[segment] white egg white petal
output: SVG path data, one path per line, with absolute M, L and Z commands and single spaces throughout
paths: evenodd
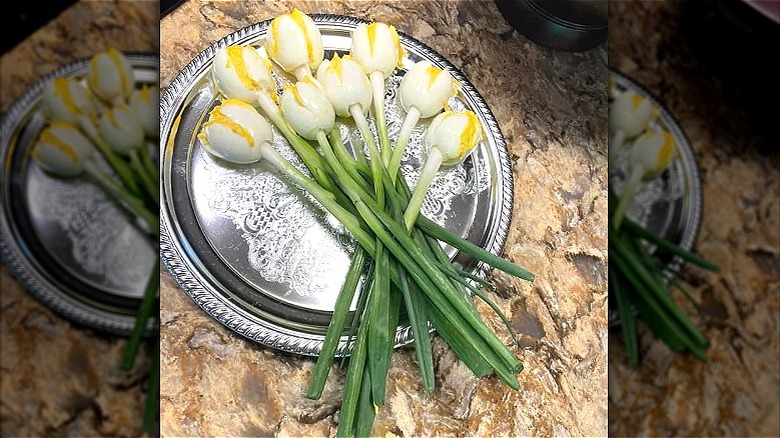
M 381 72 L 386 79 L 394 71 L 398 64 L 399 52 L 400 48 L 397 43 L 395 31 L 383 23 L 372 23 L 371 26 L 375 26 L 373 42 L 370 39 L 369 29 L 367 24 L 360 25 L 353 32 L 351 49 L 350 53 L 355 60 L 360 63 L 368 74 L 377 71 Z
M 276 85 L 265 59 L 253 47 L 243 46 L 235 46 L 230 48 L 226 47 L 221 48 L 215 56 L 212 66 L 212 72 L 219 91 L 228 98 L 233 98 L 248 102 L 254 102 L 259 91 L 264 91 L 270 94 L 276 94 Z M 241 62 L 247 77 L 243 78 L 234 62 Z M 234 61 L 230 59 L 229 53 L 235 53 L 234 50 L 240 52 L 240 58 Z
M 44 105 L 49 115 L 52 119 L 66 121 L 70 123 L 77 123 L 79 119 L 82 115 L 90 116 L 93 112 L 93 107 L 86 89 L 78 82 L 72 78 L 58 78 L 46 83 L 42 96 Z
M 615 131 L 620 130 L 624 133 L 626 138 L 632 138 L 638 135 L 643 131 L 654 114 L 653 107 L 647 99 L 642 99 L 638 106 L 633 101 L 640 97 L 632 92 L 625 92 L 616 98 L 610 106 L 609 113 L 609 120 L 610 130 Z
M 431 117 L 440 112 L 449 98 L 453 93 L 453 78 L 449 72 L 434 68 L 429 61 L 423 60 L 414 65 L 404 76 L 399 87 L 398 96 L 403 107 L 408 112 L 411 107 L 415 107 L 420 113 L 421 118 Z
M 101 117 L 99 123 L 99 127 L 101 135 L 114 151 L 122 155 L 128 155 L 132 149 L 137 149 L 143 145 L 144 137 L 144 132 L 140 123 L 133 112 L 128 106 L 120 105 L 107 110 Z
M 442 155 L 442 163 L 445 165 L 454 165 L 463 161 L 476 147 L 482 139 L 481 126 L 474 124 L 479 122 L 467 116 L 463 113 L 455 113 L 450 111 L 441 114 L 434 119 L 428 129 L 426 136 L 426 142 L 429 149 L 434 147 L 438 148 Z M 476 141 L 467 144 L 463 144 L 463 133 L 470 129 L 477 133 Z
M 311 140 L 315 140 L 319 131 L 330 132 L 335 124 L 335 110 L 323 92 L 315 85 L 305 82 L 298 82 L 293 86 L 287 87 L 282 95 L 280 106 L 286 121 L 299 135 Z
M 371 85 L 362 67 L 354 60 L 348 58 L 335 61 L 340 63 L 340 69 L 331 68 L 331 61 L 327 60 L 321 64 L 317 72 L 317 79 L 322 86 L 326 96 L 333 106 L 336 116 L 345 117 L 350 117 L 349 108 L 356 103 L 363 111 L 367 111 L 372 101 Z
M 103 100 L 110 101 L 118 97 L 123 98 L 129 96 L 135 87 L 135 81 L 132 69 L 126 57 L 119 50 L 110 50 L 94 55 L 90 63 L 87 78 L 87 82 L 94 93 Z
M 242 105 L 228 103 L 221 104 L 219 112 L 233 123 L 238 125 L 248 133 L 249 139 L 235 131 L 231 126 L 221 123 L 206 123 L 203 131 L 204 137 L 204 145 L 209 153 L 229 162 L 240 164 L 248 164 L 260 160 L 263 145 L 272 141 L 273 134 L 269 123 L 255 109 Z
M 156 86 L 150 86 L 145 89 L 138 89 L 134 90 L 129 99 L 129 103 L 144 131 L 147 136 L 155 138 L 159 136 L 159 110 L 160 99 L 159 88 Z

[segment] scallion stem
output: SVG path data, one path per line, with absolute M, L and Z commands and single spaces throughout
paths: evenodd
M 364 367 L 364 374 L 361 383 L 354 428 L 355 437 L 370 437 L 373 424 L 376 414 L 376 408 L 372 399 L 373 378 L 368 367 Z
M 142 195 L 142 190 L 137 183 L 132 170 L 126 161 L 125 161 L 116 154 L 108 143 L 101 136 L 91 120 L 83 115 L 79 120 L 79 126 L 84 133 L 89 137 L 106 160 L 119 177 L 128 190 L 135 195 Z
M 154 206 L 159 206 L 159 190 L 157 184 L 149 176 L 142 162 L 138 150 L 130 150 L 130 158 L 131 168 L 133 169 L 140 179 L 145 192 L 149 195 L 154 202 Z
M 400 167 L 400 163 L 409 140 L 412 132 L 420 118 L 420 111 L 415 107 L 411 107 L 408 112 L 404 120 L 395 145 L 393 151 L 388 167 L 388 173 L 389 173 L 393 183 L 396 181 Z
M 619 230 L 626 212 L 633 198 L 633 194 L 641 181 L 644 174 L 644 169 L 640 164 L 636 164 L 632 169 L 628 179 L 621 194 L 619 203 L 618 204 L 611 219 L 610 226 L 616 230 Z
M 616 301 L 618 309 L 618 313 L 621 323 L 621 329 L 626 347 L 629 363 L 634 364 L 638 363 L 638 348 L 636 328 L 634 321 L 634 316 L 630 304 L 629 297 L 623 287 L 622 283 L 623 279 L 621 274 L 616 270 L 610 267 L 609 272 L 609 284 Z
M 359 318 L 361 319 L 356 339 L 349 362 L 339 418 L 339 423 L 336 434 L 337 437 L 351 437 L 355 422 L 355 417 L 365 369 L 367 350 L 367 338 L 368 324 L 364 323 L 371 317 L 368 311 Z
M 706 260 L 691 252 L 687 251 L 680 247 L 658 236 L 629 219 L 624 219 L 623 226 L 626 231 L 651 243 L 663 250 L 675 255 L 704 269 L 714 272 L 719 272 L 718 266 L 713 263 Z
M 369 77 L 372 89 L 374 114 L 381 150 L 382 163 L 386 166 L 389 164 L 391 157 L 391 148 L 386 125 L 384 104 L 385 102 L 385 79 L 381 72 L 375 71 L 370 74 Z
M 386 376 L 391 352 L 387 345 L 393 346 L 395 327 L 390 327 L 390 294 L 389 267 L 389 256 L 383 246 L 378 241 L 374 257 L 376 264 L 373 280 L 372 289 L 368 304 L 368 312 L 371 316 L 370 320 L 363 322 L 368 324 L 368 352 L 367 361 L 371 376 L 372 396 L 375 405 L 380 406 L 384 405 L 386 382 Z
M 156 166 L 153 162 L 149 153 L 148 147 L 145 145 L 140 151 L 143 166 L 147 173 L 153 181 L 159 181 L 160 178 L 159 171 Z M 159 183 L 155 184 L 159 186 Z
M 442 163 L 443 156 L 437 147 L 433 147 L 429 151 L 427 160 L 420 174 L 417 184 L 404 214 L 404 221 L 408 230 L 412 227 L 416 221 L 418 215 L 428 189 Z
M 112 196 L 123 202 L 122 204 L 148 224 L 152 233 L 159 234 L 159 220 L 158 216 L 148 211 L 144 203 L 133 194 L 106 175 L 91 161 L 85 161 L 85 172 L 89 175 L 106 191 Z
M 619 151 L 622 146 L 625 139 L 625 132 L 621 130 L 617 130 L 614 134 L 611 140 L 608 144 L 609 152 L 609 162 L 615 163 Z
M 155 259 L 152 271 L 147 282 L 138 311 L 136 315 L 136 320 L 127 344 L 121 365 L 122 370 L 130 370 L 134 365 L 138 349 L 153 309 L 155 308 L 159 287 L 159 260 Z
M 333 314 L 328 326 L 327 332 L 307 389 L 307 397 L 311 399 L 319 399 L 321 395 L 337 348 L 345 326 L 351 304 L 366 263 L 366 253 L 361 247 L 357 247 L 354 252 L 349 269 L 335 304 Z
M 142 428 L 143 431 L 150 435 L 154 435 L 154 427 L 158 415 L 160 404 L 160 361 L 159 338 L 159 332 L 157 342 L 152 342 L 153 346 L 152 348 L 150 370 L 148 379 Z
M 654 312 L 665 315 L 665 318 L 673 318 L 682 330 L 681 336 L 691 351 L 699 351 L 708 345 L 708 341 L 674 302 L 666 289 L 658 283 L 644 267 L 632 254 L 625 245 L 614 233 L 610 233 L 609 238 L 611 249 L 610 259 L 615 261 L 628 280 L 632 282 L 635 288 L 642 295 L 644 300 L 650 305 Z M 661 311 L 666 308 L 666 312 Z

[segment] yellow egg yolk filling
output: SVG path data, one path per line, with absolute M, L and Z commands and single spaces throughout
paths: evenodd
M 199 136 L 200 140 L 207 144 L 206 138 L 201 136 L 208 127 L 216 124 L 224 126 L 234 133 L 238 135 L 246 141 L 251 150 L 254 146 L 254 141 L 252 135 L 245 127 L 233 120 L 222 112 L 223 107 L 232 105 L 237 106 L 247 107 L 254 110 L 254 108 L 242 101 L 235 99 L 228 99 L 221 104 L 215 107 L 209 114 L 209 120 L 204 123 L 204 129 Z

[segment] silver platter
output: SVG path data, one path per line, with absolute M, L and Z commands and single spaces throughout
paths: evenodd
M 4 261 L 19 281 L 37 298 L 64 318 L 91 329 L 125 335 L 130 334 L 145 286 L 156 258 L 157 246 L 134 222 L 128 214 L 93 183 L 84 177 L 65 179 L 55 178 L 41 171 L 31 158 L 32 147 L 46 122 L 41 110 L 41 94 L 46 83 L 56 77 L 76 77 L 83 81 L 88 71 L 89 59 L 82 59 L 60 67 L 37 82 L 9 109 L 2 119 L 0 189 L 2 204 L 0 244 Z M 138 84 L 157 84 L 159 80 L 159 58 L 154 54 L 126 53 Z M 149 330 L 153 328 L 154 321 L 150 321 Z
M 187 294 L 212 317 L 243 336 L 273 348 L 305 355 L 318 355 L 335 301 L 346 272 L 355 242 L 318 203 L 284 181 L 266 165 L 235 166 L 210 158 L 196 137 L 204 118 L 219 99 L 211 82 L 210 67 L 217 49 L 230 44 L 261 46 L 269 20 L 236 31 L 211 45 L 185 66 L 161 97 L 161 256 L 170 272 Z M 401 45 L 408 53 L 400 70 L 389 79 L 385 101 L 390 139 L 394 142 L 405 114 L 394 96 L 404 72 L 423 58 L 448 71 L 463 85 L 461 93 L 448 102 L 455 110 L 467 108 L 478 114 L 488 138 L 464 164 L 445 170 L 435 182 L 424 204 L 423 214 L 497 255 L 505 243 L 512 210 L 512 176 L 505 141 L 490 110 L 470 82 L 451 63 L 425 45 L 401 33 Z M 349 52 L 352 30 L 365 20 L 338 15 L 312 15 L 322 34 L 326 58 Z M 407 180 L 413 187 L 422 163 L 421 144 L 427 121 L 422 121 L 414 132 L 401 168 Z M 339 125 L 348 147 L 362 143 L 356 128 L 349 121 L 339 120 Z M 485 267 L 447 247 L 453 258 L 477 275 L 484 275 Z M 284 138 L 275 131 L 275 148 L 302 168 Z M 395 340 L 398 346 L 412 341 L 409 326 L 400 326 Z M 337 354 L 349 354 L 351 337 L 343 335 Z M 279 86 L 289 80 L 279 72 L 275 72 Z
M 610 102 L 622 93 L 630 90 L 644 97 L 659 111 L 659 115 L 650 124 L 650 130 L 667 130 L 675 140 L 679 156 L 661 175 L 651 181 L 643 182 L 636 190 L 632 202 L 625 215 L 649 230 L 687 250 L 692 248 L 699 230 L 702 211 L 702 192 L 700 176 L 693 149 L 685 133 L 670 112 L 652 95 L 640 85 L 616 71 L 610 70 L 611 87 L 610 92 Z M 628 157 L 629 147 L 622 147 L 615 155 L 615 159 L 610 161 L 609 174 L 609 184 L 619 196 L 622 191 L 629 172 Z M 671 258 L 664 261 L 674 269 L 681 267 L 682 261 L 678 258 Z M 617 311 L 613 309 L 610 313 L 610 324 L 618 323 Z

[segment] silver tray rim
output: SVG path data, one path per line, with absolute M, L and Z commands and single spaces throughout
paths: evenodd
M 26 253 L 23 243 L 13 237 L 11 220 L 8 216 L 7 201 L 4 194 L 2 213 L 0 213 L 0 255 L 3 262 L 24 288 L 48 308 L 63 318 L 77 325 L 108 334 L 123 336 L 129 335 L 135 324 L 135 316 L 117 314 L 88 305 L 66 294 L 49 281 L 45 277 L 35 266 Z M 12 140 L 12 135 L 23 117 L 29 113 L 39 99 L 46 83 L 54 78 L 71 76 L 88 65 L 91 56 L 74 60 L 60 66 L 42 77 L 26 90 L 2 117 L 0 137 L 0 157 L 5 157 Z M 135 63 L 159 63 L 159 56 L 153 53 L 133 51 L 122 51 L 132 66 Z M 5 194 L 7 187 L 5 174 L 0 179 L 0 192 Z M 145 335 L 150 336 L 156 323 L 155 317 L 147 326 Z
M 300 355 L 316 356 L 321 349 L 324 337 L 295 331 L 268 321 L 256 321 L 232 301 L 209 287 L 208 281 L 189 257 L 188 250 L 177 238 L 176 224 L 168 207 L 168 199 L 171 195 L 165 185 L 165 174 L 167 165 L 162 164 L 161 171 L 160 252 L 165 266 L 179 286 L 200 307 L 220 323 L 242 336 L 268 347 Z M 398 30 L 402 46 L 408 46 L 418 53 L 435 60 L 445 67 L 462 86 L 463 90 L 471 95 L 496 143 L 497 154 L 496 161 L 500 171 L 498 191 L 502 207 L 496 224 L 493 242 L 486 250 L 494 254 L 500 254 L 506 242 L 514 203 L 513 183 L 510 160 L 505 139 L 492 112 L 474 86 L 458 69 L 441 55 L 423 43 Z M 263 37 L 271 19 L 244 27 L 221 38 L 204 49 L 183 68 L 161 94 L 160 119 L 160 162 L 164 163 L 168 140 L 178 109 L 183 103 L 192 80 L 204 66 L 212 60 L 219 48 L 253 37 Z M 331 14 L 309 14 L 315 23 L 342 27 L 346 30 L 371 21 L 351 16 Z M 398 328 L 395 339 L 396 347 L 413 342 L 410 326 Z M 348 355 L 351 350 L 353 341 L 342 335 L 336 355 Z M 479 261 L 474 274 L 484 278 L 490 266 Z

